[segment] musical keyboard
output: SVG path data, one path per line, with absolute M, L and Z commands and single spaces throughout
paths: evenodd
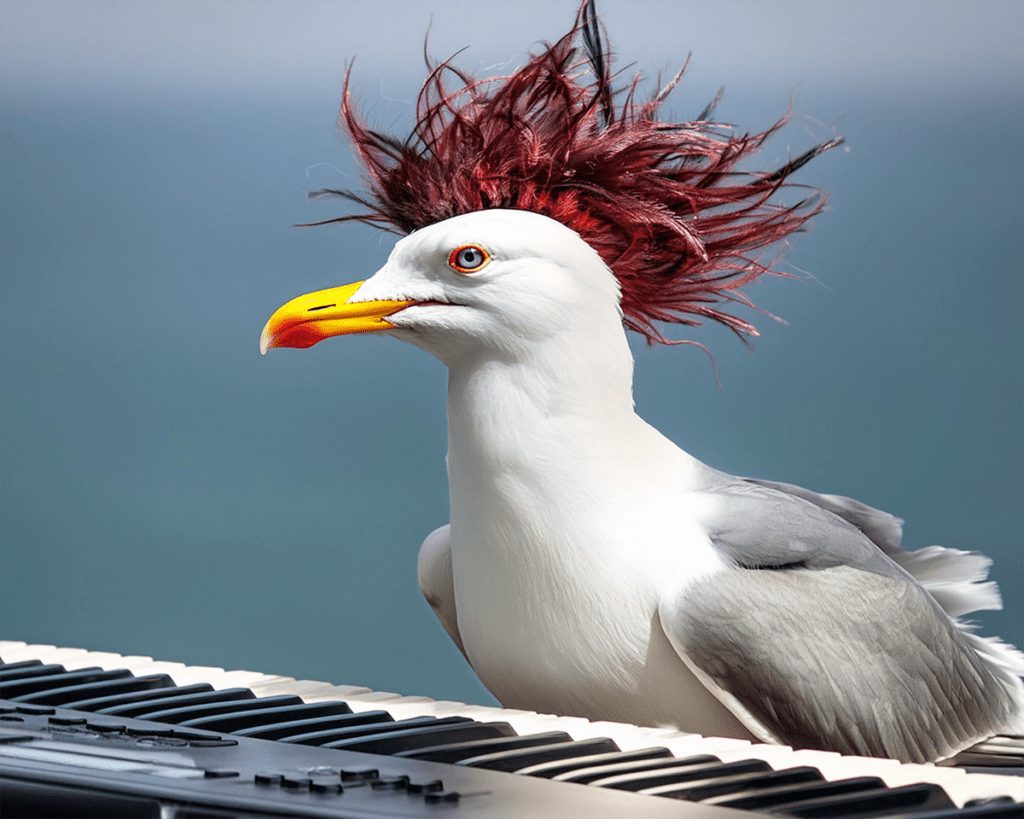
M 470 816 L 749 817 L 752 812 L 808 817 L 1021 818 L 1024 806 L 1024 738 L 996 737 L 941 765 L 915 765 L 620 724 L 428 699 L 247 671 L 231 671 L 79 649 L 0 641 L 0 805 L 9 816 L 12 807 L 73 801 L 84 806 L 79 815 L 106 816 L 118 805 L 131 807 L 121 815 L 173 817 L 224 816 L 435 816 L 442 812 Z

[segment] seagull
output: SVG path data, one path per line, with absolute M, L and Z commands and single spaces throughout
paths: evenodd
M 427 536 L 419 552 L 418 577 L 424 597 L 479 678 L 504 707 L 616 721 L 914 762 L 944 759 L 996 733 L 1024 733 L 1024 655 L 1000 640 L 976 635 L 962 615 L 1002 605 L 985 556 L 949 548 L 901 549 L 901 520 L 849 498 L 719 472 L 684 451 L 635 414 L 627 330 L 667 343 L 660 326 L 716 320 L 745 338 L 756 329 L 724 308 L 747 301 L 741 286 L 773 270 L 762 255 L 821 211 L 823 199 L 810 194 L 793 205 L 775 204 L 793 172 L 839 140 L 819 146 L 770 173 L 736 169 L 775 130 L 739 137 L 711 120 L 712 105 L 690 123 L 662 123 L 658 109 L 683 72 L 646 103 L 636 101 L 639 79 L 616 90 L 603 29 L 589 0 L 569 33 L 506 77 L 478 81 L 448 63 L 430 64 L 412 135 L 402 140 L 368 128 L 354 111 L 347 78 L 339 120 L 364 163 L 370 195 L 328 190 L 367 209 L 328 221 L 360 221 L 404 234 L 381 269 L 364 281 L 300 296 L 277 310 L 264 327 L 260 348 L 307 347 L 332 336 L 374 332 L 412 343 L 438 358 L 449 371 L 447 403 L 450 522 Z

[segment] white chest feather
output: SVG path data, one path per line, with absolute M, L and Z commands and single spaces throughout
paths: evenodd
M 701 466 L 631 412 L 604 412 L 600 417 L 569 411 L 561 414 L 509 387 L 509 373 L 499 368 L 460 383 L 453 378 L 449 402 L 451 521 L 453 575 L 460 633 L 474 671 L 505 706 L 589 714 L 640 722 L 672 722 L 674 703 L 686 690 L 677 681 L 660 693 L 660 682 L 687 673 L 661 632 L 656 609 L 665 584 L 689 576 L 694 582 L 726 568 L 696 520 L 697 493 L 687 491 Z M 703 688 L 694 682 L 694 695 L 704 698 Z

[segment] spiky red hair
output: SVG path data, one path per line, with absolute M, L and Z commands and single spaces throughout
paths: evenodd
M 624 89 L 613 89 L 607 46 L 591 0 L 583 0 L 572 30 L 509 76 L 476 81 L 447 62 L 433 66 L 418 97 L 415 127 L 403 140 L 366 127 L 352 108 L 347 74 L 339 119 L 365 166 L 369 198 L 347 191 L 323 190 L 312 195 L 340 195 L 369 209 L 315 224 L 356 220 L 402 234 L 468 212 L 498 208 L 529 210 L 546 215 L 573 229 L 598 252 L 620 281 L 625 324 L 651 341 L 666 342 L 655 321 L 697 325 L 702 318 L 719 321 L 740 335 L 757 335 L 754 325 L 719 308 L 725 302 L 751 303 L 738 289 L 762 274 L 775 272 L 757 259 L 760 251 L 802 227 L 822 206 L 822 197 L 810 196 L 789 207 L 769 202 L 795 170 L 840 139 L 818 146 L 773 172 L 740 172 L 735 168 L 786 120 L 761 133 L 739 137 L 709 119 L 714 102 L 692 123 L 664 123 L 656 119 L 661 104 L 682 77 L 682 71 L 648 103 L 634 102 L 640 76 Z M 444 81 L 452 74 L 462 86 L 450 91 Z M 587 60 L 579 60 L 576 44 L 581 37 Z M 617 108 L 613 98 L 624 93 L 623 103 Z

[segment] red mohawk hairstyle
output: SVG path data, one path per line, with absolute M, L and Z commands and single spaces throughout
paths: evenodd
M 478 81 L 446 62 L 432 67 L 418 98 L 414 130 L 403 140 L 369 129 L 353 111 L 347 77 L 339 119 L 365 166 L 369 197 L 341 190 L 319 190 L 310 196 L 339 195 L 369 210 L 313 224 L 356 220 L 402 234 L 468 212 L 497 208 L 528 210 L 550 217 L 573 229 L 598 252 L 620 281 L 625 324 L 652 342 L 668 342 L 654 322 L 698 325 L 703 318 L 719 321 L 741 336 L 758 334 L 753 325 L 720 309 L 724 302 L 751 303 L 738 289 L 762 274 L 776 272 L 758 261 L 759 252 L 802 227 L 823 205 L 816 193 L 788 207 L 770 202 L 791 174 L 817 154 L 842 142 L 840 137 L 824 143 L 771 172 L 741 172 L 735 168 L 785 122 L 785 118 L 763 133 L 739 137 L 708 119 L 717 99 L 692 123 L 666 123 L 656 119 L 661 104 L 682 77 L 683 70 L 648 103 L 635 102 L 640 76 L 622 90 L 613 87 L 604 35 L 591 0 L 583 0 L 573 29 L 509 76 Z M 579 59 L 576 43 L 581 38 L 586 59 Z M 460 85 L 452 91 L 445 83 L 452 76 Z

